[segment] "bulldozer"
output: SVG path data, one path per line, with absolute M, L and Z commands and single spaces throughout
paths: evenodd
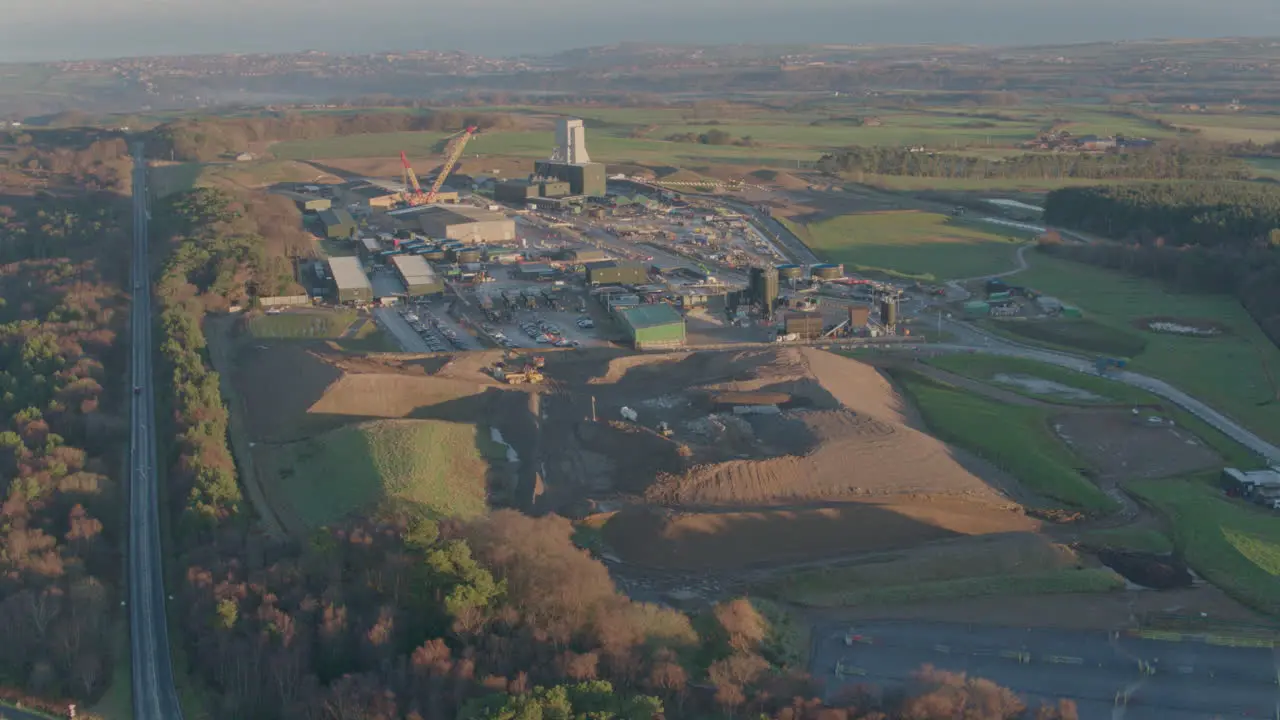
M 527 364 L 520 370 L 507 370 L 503 364 L 493 366 L 492 373 L 495 379 L 510 385 L 525 384 L 523 383 L 541 384 L 546 378 L 539 369 L 532 364 Z

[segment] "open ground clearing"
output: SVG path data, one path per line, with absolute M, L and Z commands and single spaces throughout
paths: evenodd
M 1070 549 L 1035 534 L 1017 533 L 969 539 L 901 552 L 868 557 L 862 561 L 789 574 L 761 588 L 763 592 L 809 607 L 852 607 L 875 603 L 902 603 L 986 595 L 1078 592 L 1104 592 L 1120 589 L 1124 583 L 1118 575 Z
M 1152 553 L 1168 553 L 1174 549 L 1174 545 L 1167 535 L 1156 529 L 1139 525 L 1093 530 L 1083 534 L 1081 540 L 1089 545 Z
M 249 162 L 183 163 L 155 164 L 151 167 L 150 176 L 154 192 L 160 197 L 198 187 L 222 187 L 236 189 L 256 189 L 287 182 L 300 183 L 332 183 L 341 181 L 340 177 L 331 173 L 319 170 L 309 164 L 288 160 L 257 160 Z
M 1173 294 L 1158 283 L 1034 253 L 1030 269 L 1013 276 L 1011 281 L 1080 306 L 1087 315 L 1086 321 L 1014 322 L 990 324 L 1021 339 L 1032 339 L 1066 349 L 1131 358 L 1129 368 L 1167 381 L 1228 415 L 1271 442 L 1280 441 L 1280 403 L 1272 379 L 1280 373 L 1280 353 L 1238 302 L 1227 296 Z M 1140 330 L 1134 323 L 1149 317 L 1212 318 L 1230 331 L 1214 337 L 1191 337 Z
M 1053 415 L 1050 420 L 1053 430 L 1077 455 L 1088 463 L 1098 479 L 1119 480 L 1168 477 L 1191 472 L 1222 467 L 1223 460 L 1214 450 L 1203 443 L 1189 430 L 1171 426 L 1159 412 L 1148 411 L 1135 414 L 1128 410 L 1121 409 L 1109 411 L 1070 412 Z
M 937 355 L 927 359 L 928 365 L 965 378 L 978 381 L 989 387 L 1012 392 L 1036 401 L 1069 407 L 1113 405 L 1122 406 L 1131 411 L 1133 406 L 1142 406 L 1143 417 L 1158 416 L 1170 423 L 1161 429 L 1149 425 L 1143 428 L 1125 427 L 1120 435 L 1123 439 L 1138 431 L 1150 441 L 1152 428 L 1179 436 L 1163 440 L 1185 444 L 1188 439 L 1179 434 L 1184 431 L 1209 448 L 1223 461 L 1236 467 L 1255 468 L 1263 461 L 1256 454 L 1193 415 L 1146 391 L 1103 377 L 1076 372 L 1060 367 L 1026 359 L 971 353 Z M 1200 465 L 1182 466 L 1178 473 L 1195 471 Z M 1125 461 L 1141 464 L 1137 455 Z M 1187 448 L 1177 448 L 1177 455 Z
M 842 263 L 849 269 L 877 271 L 929 280 L 962 277 L 972 277 L 1006 271 L 1015 268 L 1016 244 L 1009 241 L 1009 234 L 1002 229 L 989 231 L 956 222 L 941 214 L 913 211 L 848 214 L 807 223 L 800 218 L 791 218 L 787 226 L 826 261 Z
M 1116 503 L 1079 471 L 1085 465 L 1052 434 L 1048 409 L 1042 407 L 1014 406 L 980 397 L 929 377 L 911 371 L 897 371 L 895 376 L 918 407 L 932 432 L 985 458 L 1018 478 L 1030 491 L 1091 513 L 1105 513 L 1117 509 Z
M 1193 478 L 1142 481 L 1130 483 L 1127 487 L 1163 514 L 1171 524 L 1176 545 L 1184 553 L 1189 564 L 1201 575 L 1240 601 L 1271 615 L 1280 615 L 1280 523 L 1273 512 L 1227 497 L 1214 485 L 1215 473 Z
M 499 498 L 532 510 L 578 514 L 590 511 L 590 501 L 625 505 L 601 531 L 611 549 L 628 563 L 674 568 L 743 567 L 913 545 L 951 536 L 1033 531 L 1039 526 L 993 483 L 1009 481 L 985 464 L 959 458 L 945 445 L 916 428 L 894 387 L 872 367 L 821 351 L 795 348 L 637 355 L 601 349 L 546 353 L 547 386 L 499 386 L 484 371 L 501 353 L 480 352 L 452 357 L 344 355 L 315 342 L 246 340 L 241 346 L 233 383 L 247 405 L 246 422 L 261 480 L 282 510 L 318 523 L 355 498 L 298 499 L 308 493 L 309 473 L 341 464 L 327 461 L 317 448 L 352 446 L 355 465 L 336 474 L 378 475 L 383 485 L 399 485 L 394 472 L 422 477 L 423 488 L 440 487 L 423 474 L 437 463 L 473 467 L 474 456 L 455 452 L 405 461 L 412 470 L 390 470 L 392 463 L 365 449 L 417 446 L 420 442 L 379 443 L 362 424 L 375 419 L 438 420 L 468 428 L 497 427 L 518 457 L 518 478 L 495 484 L 515 491 Z M 746 400 L 731 393 L 773 393 L 768 402 L 782 402 L 772 414 L 741 414 L 732 408 Z M 473 485 L 498 471 L 463 473 Z M 475 443 L 454 439 L 450 445 L 475 453 Z M 675 431 L 669 439 L 654 430 L 663 421 Z M 635 409 L 637 422 L 624 421 L 622 407 Z M 456 502 L 437 498 L 433 508 L 455 508 Z M 345 491 L 369 498 L 371 490 L 356 487 Z

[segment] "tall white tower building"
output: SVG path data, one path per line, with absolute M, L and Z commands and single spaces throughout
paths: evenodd
M 582 120 L 566 118 L 560 120 L 557 127 L 556 136 L 557 146 L 550 161 L 575 165 L 591 163 L 586 147 L 585 134 L 585 128 Z

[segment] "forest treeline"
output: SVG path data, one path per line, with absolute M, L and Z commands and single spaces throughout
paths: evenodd
M 415 112 L 304 113 L 289 110 L 270 116 L 186 119 L 160 125 L 147 134 L 147 151 L 150 157 L 168 160 L 209 162 L 250 150 L 255 143 L 322 138 L 363 134 L 413 131 L 456 132 L 469 126 L 497 130 L 514 128 L 514 118 L 504 114 L 434 110 Z
M 981 720 L 1075 719 L 1072 705 L 1030 709 L 1013 693 L 981 680 L 926 670 L 906 693 L 850 696 L 823 706 L 817 684 L 799 668 L 784 615 L 739 598 L 694 616 L 630 599 L 617 590 L 605 566 L 573 543 L 574 525 L 559 517 L 534 518 L 506 509 L 467 523 L 391 510 L 324 528 L 304 538 L 270 539 L 253 523 L 236 487 L 226 440 L 226 415 L 214 375 L 204 367 L 198 320 L 203 308 L 222 307 L 238 296 L 233 287 L 272 278 L 271 264 L 250 264 L 236 240 L 257 211 L 216 190 L 198 190 L 166 200 L 161 224 L 175 239 L 160 291 L 166 310 L 165 362 L 171 371 L 175 444 L 168 479 L 175 514 L 182 582 L 175 590 L 188 671 L 209 689 L 211 716 L 271 720 L 500 720 L 546 717 L 646 720 L 750 715 L 793 720 L 949 720 L 962 710 Z
M 850 147 L 824 156 L 817 162 L 820 170 L 833 173 L 863 173 L 880 175 L 961 179 L 1056 179 L 1073 178 L 1098 180 L 1117 179 L 1185 179 L 1208 180 L 1247 179 L 1252 176 L 1252 169 L 1241 160 L 1221 154 L 1169 144 L 1146 148 L 1096 154 L 1072 153 L 1030 153 L 995 159 L 953 153 L 913 151 L 903 147 Z
M 122 506 L 121 484 L 114 476 L 123 463 L 127 429 L 121 382 L 127 357 L 124 334 L 129 299 L 122 292 L 127 271 L 128 201 L 111 193 L 88 193 L 66 198 L 0 197 L 0 500 L 0 698 L 65 716 L 68 702 L 96 698 L 112 680 L 119 658 L 113 656 L 113 626 L 120 601 L 121 539 L 117 522 Z
M 22 131 L 0 131 L 0 145 L 14 145 L 13 153 L 0 154 L 0 170 L 7 169 L 45 181 L 45 187 L 71 186 L 80 191 L 124 191 L 128 186 L 131 161 L 126 141 L 121 137 L 86 129 L 77 130 L 28 132 Z
M 1089 232 L 1119 241 L 1082 244 L 1043 241 L 1039 247 L 1052 254 L 1165 281 L 1179 290 L 1230 294 L 1238 298 L 1274 343 L 1280 344 L 1280 187 L 1273 184 L 1224 182 L 1139 184 L 1062 189 L 1051 192 L 1046 201 L 1044 217 L 1047 224 Z

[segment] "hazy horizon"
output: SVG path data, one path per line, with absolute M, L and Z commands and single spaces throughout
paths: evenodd
M 544 0 L 538 3 L 512 0 L 476 0 L 429 9 L 419 0 L 371 0 L 341 9 L 319 9 L 314 1 L 278 0 L 266 8 L 249 0 L 224 0 L 216 5 L 194 0 L 18 0 L 23 4 L 7 13 L 0 63 L 162 55 L 315 50 L 342 53 L 418 50 L 459 50 L 493 56 L 533 54 L 630 41 L 715 44 L 826 43 L 956 43 L 1006 46 L 1163 38 L 1264 37 L 1280 35 L 1280 17 L 1275 0 L 1220 0 L 1210 6 L 1191 0 L 1128 0 L 1124 3 L 1090 0 L 1035 8 L 1020 0 L 793 0 L 782 7 L 774 0 L 651 0 L 647 3 L 608 8 L 598 0 Z

